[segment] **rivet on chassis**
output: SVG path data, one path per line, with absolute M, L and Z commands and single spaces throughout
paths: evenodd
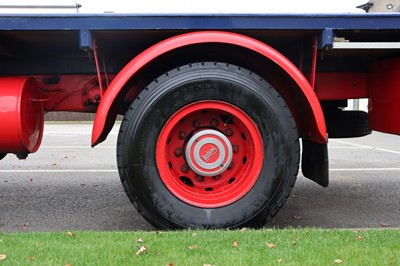
M 178 134 L 180 139 L 185 139 L 187 135 L 186 132 L 181 130 L 180 132 L 179 130 L 179 134 Z
M 181 171 L 185 173 L 189 171 L 189 166 L 187 164 L 183 164 L 181 167 Z
M 183 154 L 183 149 L 181 148 L 176 148 L 174 152 L 175 156 L 179 157 L 180 156 Z
M 232 146 L 233 153 L 235 153 L 239 152 L 239 146 L 235 144 L 233 145 Z
M 233 135 L 233 130 L 231 128 L 227 128 L 226 130 L 225 128 L 225 135 L 229 137 Z
M 233 163 L 232 161 L 228 167 L 228 169 L 233 169 L 235 165 L 234 161 Z

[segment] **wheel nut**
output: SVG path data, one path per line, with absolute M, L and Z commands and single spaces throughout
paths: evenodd
M 187 135 L 186 132 L 181 130 L 180 132 L 179 130 L 179 138 L 181 139 L 185 139 Z
M 213 127 L 217 127 L 219 125 L 219 121 L 216 119 L 214 118 L 210 120 L 210 125 Z
M 192 124 L 195 129 L 196 127 L 196 129 L 200 127 L 201 124 L 200 121 L 196 120 L 194 120 Z
M 234 161 L 233 163 L 232 161 L 228 167 L 228 169 L 233 169 L 235 165 Z
M 176 148 L 174 152 L 175 156 L 179 157 L 180 156 L 183 154 L 183 149 L 181 148 Z
M 196 174 L 195 178 L 197 182 L 203 182 L 204 181 L 204 177 Z
M 234 144 L 233 146 L 232 144 L 232 148 L 234 154 L 235 153 L 239 152 L 239 146 Z
M 220 173 L 219 175 L 213 176 L 214 181 L 215 180 L 218 180 L 222 177 Z
M 181 171 L 185 173 L 189 171 L 189 166 L 187 164 L 183 164 L 181 167 Z
M 233 135 L 233 130 L 231 128 L 227 128 L 226 130 L 225 128 L 225 135 L 229 137 Z

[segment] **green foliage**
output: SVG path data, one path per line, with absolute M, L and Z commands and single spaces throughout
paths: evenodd
M 289 229 L 282 230 L 272 229 L 250 230 L 180 231 L 158 232 L 96 232 L 84 231 L 80 232 L 32 233 L 0 233 L 0 253 L 7 257 L 0 261 L 0 265 L 108 265 L 189 265 L 193 266 L 214 265 L 314 265 L 400 265 L 400 230 L 391 229 L 381 230 L 357 230 Z

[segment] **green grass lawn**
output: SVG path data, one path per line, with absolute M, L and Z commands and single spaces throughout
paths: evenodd
M 373 230 L 358 230 L 288 229 L 280 230 L 247 230 L 229 231 L 225 230 L 209 231 L 129 232 L 93 232 L 87 231 L 47 233 L 0 233 L 0 254 L 7 256 L 0 256 L 0 265 L 156 265 L 172 265 L 176 266 L 183 265 L 195 266 L 212 265 L 359 265 L 400 265 L 400 230 L 391 229 Z

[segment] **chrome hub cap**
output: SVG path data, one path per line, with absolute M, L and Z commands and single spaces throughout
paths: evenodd
M 204 176 L 215 176 L 224 172 L 229 166 L 232 160 L 233 151 L 231 143 L 225 135 L 218 131 L 209 129 L 198 132 L 191 137 L 186 147 L 185 153 L 187 162 L 190 168 L 199 175 Z

